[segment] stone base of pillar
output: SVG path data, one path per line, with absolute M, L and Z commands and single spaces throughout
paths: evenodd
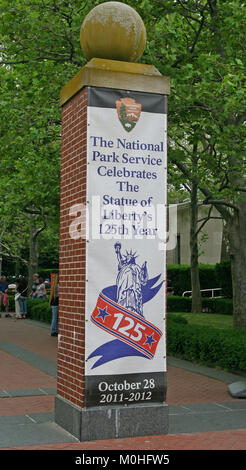
M 55 422 L 82 442 L 87 441 L 142 436 L 168 434 L 168 406 L 166 403 L 160 404 L 147 404 L 127 406 L 103 407 L 80 408 L 60 397 L 56 395 L 55 404 Z

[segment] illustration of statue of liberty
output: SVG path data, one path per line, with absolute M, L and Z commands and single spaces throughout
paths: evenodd
M 141 267 L 136 263 L 136 253 L 126 251 L 126 255 L 122 256 L 121 251 L 121 245 L 118 241 L 114 246 L 118 261 L 118 273 L 116 281 L 117 287 L 117 300 L 118 304 L 142 316 L 143 316 L 143 310 L 142 293 L 141 286 L 146 284 L 148 280 L 147 264 L 146 260 Z

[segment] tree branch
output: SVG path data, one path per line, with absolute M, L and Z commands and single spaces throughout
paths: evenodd
M 81 66 L 82 64 L 83 63 L 76 60 L 75 60 L 72 58 L 71 60 L 71 56 L 65 56 L 65 55 L 61 58 L 56 57 L 58 56 L 40 56 L 33 59 L 33 60 L 37 61 L 50 60 L 56 62 L 70 62 L 76 65 Z M 13 61 L 8 61 L 2 60 L 0 64 L 1 65 L 10 65 L 25 64 L 30 62 L 30 59 L 25 59 L 21 60 Z
M 207 216 L 209 217 L 205 218 L 202 224 L 198 229 L 195 234 L 196 237 L 208 221 L 209 220 L 215 219 L 219 220 L 223 220 L 223 218 L 222 217 L 218 217 L 212 216 L 213 217 Z M 203 220 L 204 219 L 199 219 L 201 220 L 197 222 L 199 222 Z
M 237 210 L 239 209 L 235 206 L 231 205 L 228 203 L 222 205 L 222 204 L 219 200 L 213 199 L 213 195 L 212 194 L 208 189 L 204 187 L 198 182 L 198 186 L 200 190 L 204 195 L 206 198 L 206 204 L 213 204 L 223 217 L 226 221 L 227 220 L 231 219 L 231 215 L 229 211 L 229 210 L 226 209 L 226 206 Z M 186 167 L 183 163 L 176 160 L 177 159 L 172 159 L 173 162 L 182 173 L 191 181 L 192 181 L 192 176 Z M 225 202 L 227 201 L 222 201 Z
M 231 208 L 235 210 L 238 210 L 238 207 L 233 204 L 223 200 L 216 199 L 212 199 L 209 197 L 203 201 L 203 204 L 208 205 L 206 204 L 218 205 L 222 205 Z
M 33 239 L 36 239 L 40 233 L 46 229 L 47 227 L 47 219 L 45 214 L 43 217 L 43 226 L 36 230 L 33 236 Z
M 201 15 L 202 17 L 199 28 L 198 29 L 196 32 L 196 34 L 191 48 L 190 49 L 190 50 L 191 55 L 194 51 L 195 47 L 197 43 L 201 32 L 205 22 L 205 18 L 202 10 Z
M 12 253 L 11 252 L 10 248 L 5 245 L 1 242 L 0 241 L 0 246 L 6 250 L 7 252 L 0 251 L 0 255 L 8 257 L 15 259 L 19 259 L 21 261 L 25 264 L 28 265 L 28 261 L 24 259 L 20 256 Z

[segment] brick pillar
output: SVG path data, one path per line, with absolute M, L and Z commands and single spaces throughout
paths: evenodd
M 72 219 L 69 214 L 72 207 L 77 204 L 84 205 L 86 201 L 86 153 L 87 121 L 87 87 L 67 101 L 62 108 L 62 132 L 61 165 L 60 222 L 60 269 L 59 273 L 60 289 L 59 312 L 58 365 L 57 395 L 61 399 L 77 408 L 83 407 L 84 391 L 84 351 L 85 341 L 84 337 L 85 321 L 85 273 L 86 261 L 85 246 L 86 242 L 84 238 L 74 239 L 70 237 L 70 227 Z M 68 425 L 68 429 L 74 433 L 74 429 Z M 58 420 L 63 425 L 63 418 Z M 83 230 L 83 227 L 78 227 L 78 230 Z
M 60 256 L 59 271 L 60 283 L 57 392 L 55 403 L 55 422 L 82 441 L 125 436 L 157 434 L 167 432 L 167 405 L 154 403 L 149 406 L 117 406 L 113 408 L 97 406 L 85 407 L 85 345 L 86 275 L 86 214 L 85 214 L 87 187 L 87 121 L 88 87 L 98 87 L 127 90 L 134 90 L 146 93 L 169 94 L 169 80 L 161 75 L 154 67 L 141 64 L 135 64 L 99 59 L 92 59 L 61 91 L 62 123 L 60 226 Z M 119 422 L 121 427 L 119 433 Z

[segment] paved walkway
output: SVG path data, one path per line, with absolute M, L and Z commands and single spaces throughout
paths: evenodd
M 54 399 L 56 392 L 56 370 L 57 338 L 50 336 L 49 326 L 30 320 L 17 320 L 1 317 L 0 322 L 0 449 L 27 449 L 106 450 L 184 450 L 246 450 L 246 400 L 232 398 L 228 391 L 228 384 L 242 380 L 242 377 L 208 368 L 194 365 L 190 363 L 172 358 L 168 358 L 167 389 L 167 402 L 169 406 L 169 434 L 165 435 L 83 442 L 78 441 L 54 422 Z

